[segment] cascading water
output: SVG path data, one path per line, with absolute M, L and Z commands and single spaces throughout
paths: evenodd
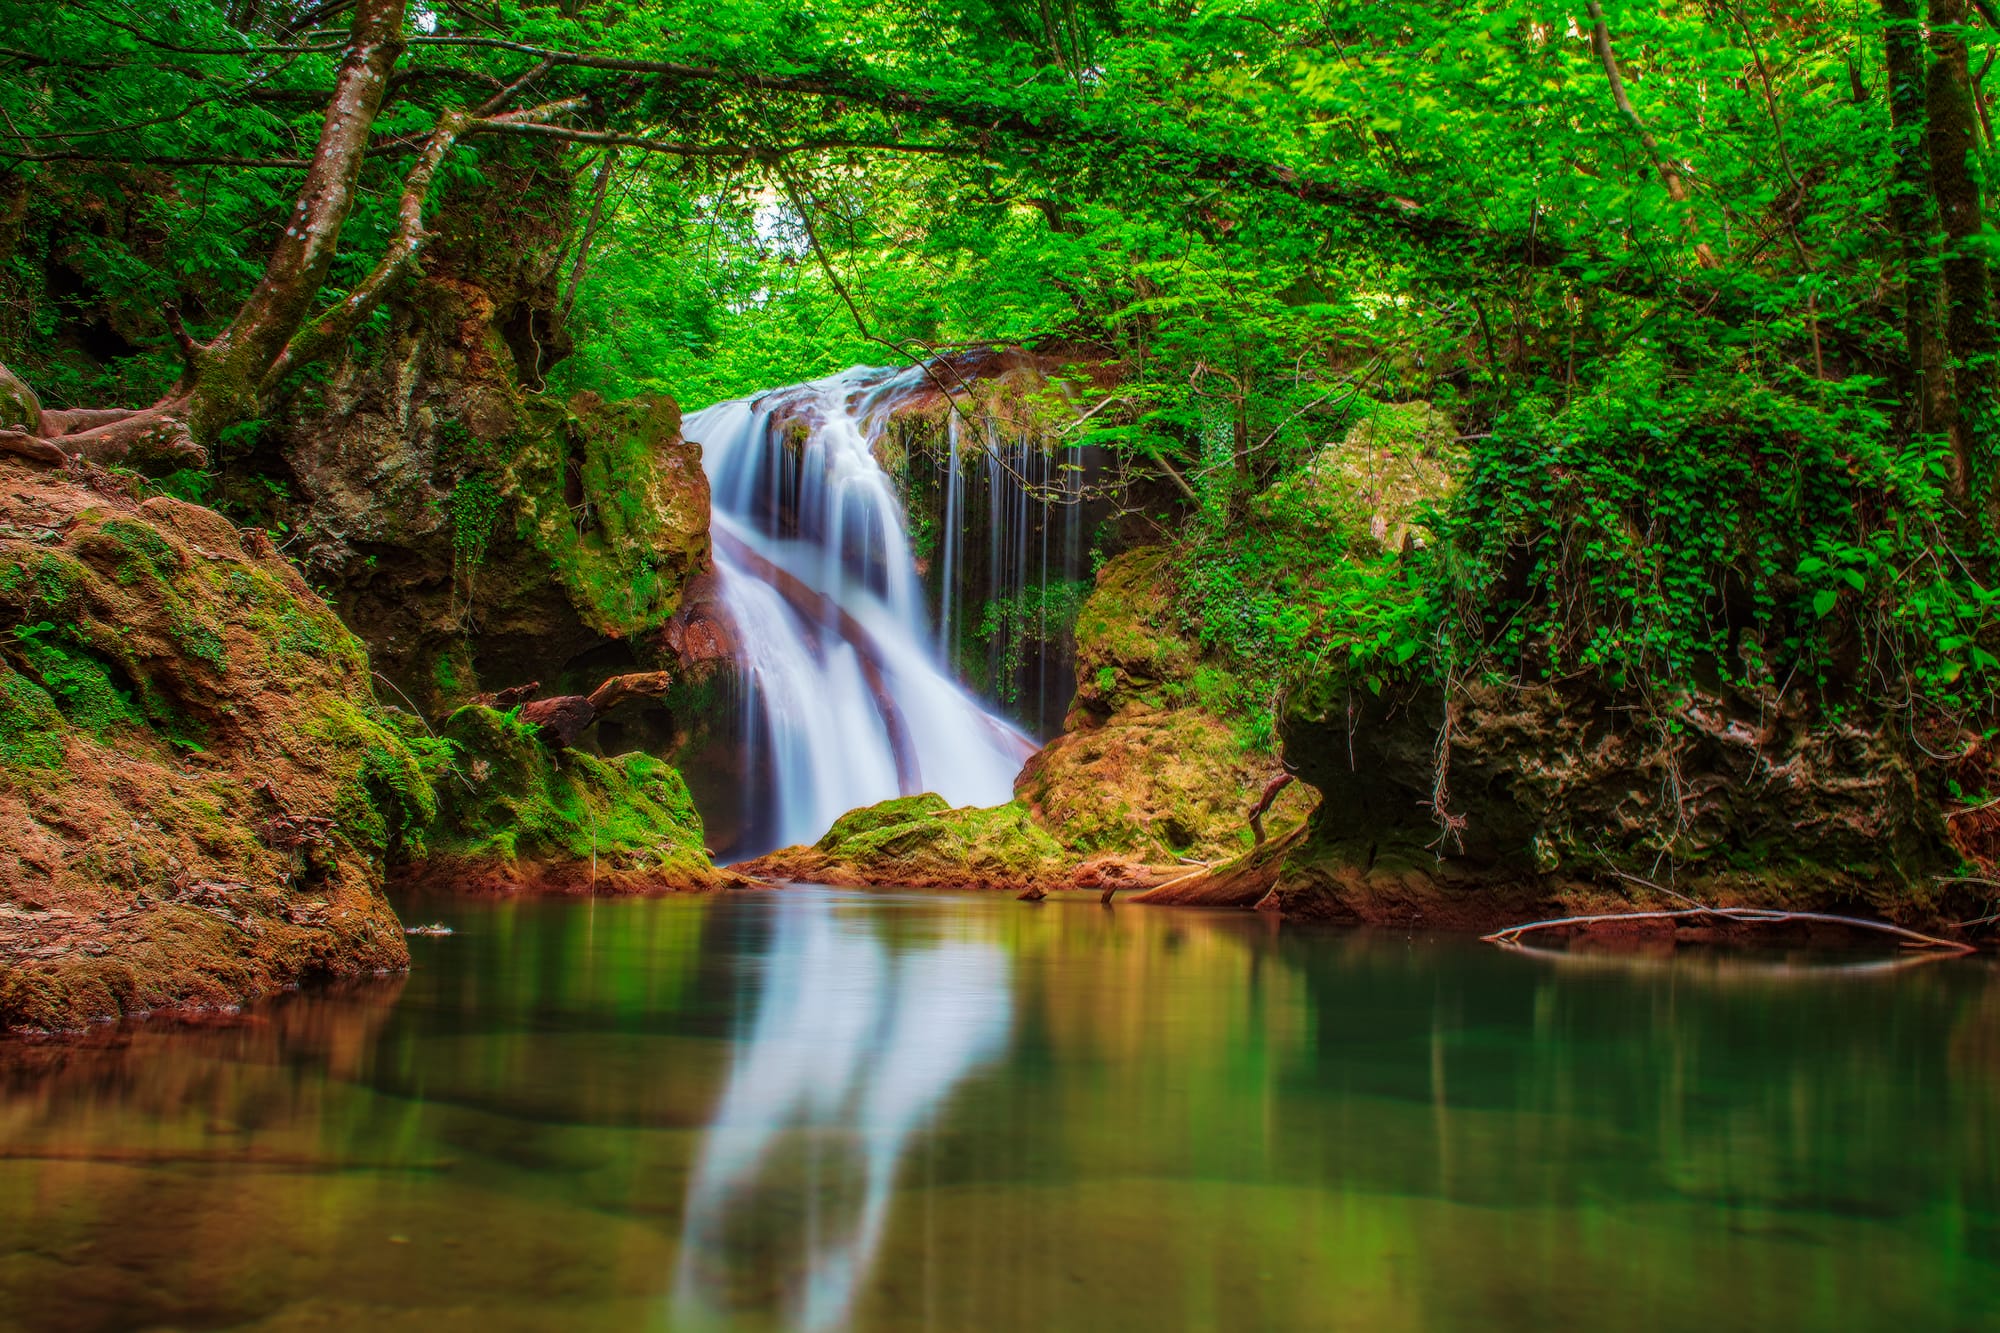
M 722 603 L 734 624 L 738 662 L 746 677 L 744 733 L 750 752 L 748 780 L 766 792 L 743 855 L 818 838 L 843 812 L 899 795 L 933 790 L 954 804 L 994 805 L 1010 799 L 1013 779 L 1034 745 L 1023 733 L 984 707 L 951 677 L 933 633 L 901 505 L 873 449 L 897 403 L 927 387 L 921 372 L 858 368 L 794 389 L 715 405 L 687 416 L 683 433 L 700 443 L 713 497 L 711 527 Z

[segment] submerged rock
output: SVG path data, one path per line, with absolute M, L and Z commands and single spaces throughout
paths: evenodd
M 847 813 L 814 846 L 786 848 L 735 868 L 745 874 L 839 885 L 899 885 L 950 888 L 1018 888 L 1035 884 L 1051 885 L 1066 878 L 1072 858 L 1015 803 L 990 808 L 952 807 L 935 792 L 893 799 Z
M 224 1004 L 305 978 L 399 968 L 408 960 L 401 927 L 381 892 L 385 851 L 434 811 L 426 761 L 373 699 L 366 650 L 260 534 L 241 533 L 215 512 L 162 497 L 139 503 L 57 474 L 0 460 L 0 1027 L 61 1028 L 170 1005 Z
M 703 823 L 677 770 L 645 752 L 602 758 L 579 750 L 553 750 L 538 736 L 538 729 L 515 714 L 475 705 L 459 710 L 444 724 L 443 735 L 456 749 L 461 778 L 439 785 L 439 816 L 399 876 L 413 884 L 471 892 L 604 893 L 707 889 L 725 882 L 703 847 Z

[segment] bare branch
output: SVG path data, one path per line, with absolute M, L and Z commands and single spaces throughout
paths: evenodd
M 423 226 L 423 212 L 438 171 L 457 141 L 477 124 L 493 125 L 502 121 L 475 122 L 474 113 L 449 110 L 442 115 L 406 177 L 398 205 L 396 229 L 375 269 L 340 301 L 307 324 L 291 338 L 260 381 L 260 392 L 272 392 L 291 371 L 332 352 L 379 304 L 398 279 L 414 265 L 429 237 Z M 527 124 L 542 117 L 566 114 L 581 108 L 588 99 L 574 97 L 511 113 L 503 119 L 506 123 Z M 488 107 L 499 105 L 517 89 L 546 71 L 539 67 L 487 102 Z
M 838 138 L 806 141 L 777 146 L 740 144 L 693 145 L 645 136 L 605 131 L 582 130 L 537 123 L 489 121 L 469 130 L 467 134 L 508 133 L 543 137 L 569 142 L 634 148 L 648 152 L 672 156 L 770 162 L 789 155 L 803 152 L 851 149 L 941 155 L 966 155 L 975 150 L 963 146 L 911 143 L 897 141 Z

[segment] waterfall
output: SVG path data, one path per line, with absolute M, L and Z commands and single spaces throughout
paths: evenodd
M 735 627 L 737 660 L 746 680 L 742 724 L 754 816 L 746 843 L 732 850 L 746 856 L 818 838 L 843 812 L 899 795 L 933 790 L 954 804 L 995 805 L 1011 799 L 1013 779 L 1034 745 L 1022 732 L 987 709 L 952 677 L 929 614 L 901 503 L 874 449 L 898 403 L 929 388 L 922 372 L 859 367 L 821 381 L 712 406 L 686 416 L 683 433 L 700 444 L 713 495 L 711 526 L 721 601 Z

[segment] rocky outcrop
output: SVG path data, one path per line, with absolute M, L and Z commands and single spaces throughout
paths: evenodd
M 1016 782 L 1016 797 L 1057 840 L 1077 855 L 1115 853 L 1170 863 L 1180 857 L 1206 859 L 1237 855 L 1250 849 L 1252 838 L 1246 812 L 1279 766 L 1277 757 L 1244 736 L 1246 717 L 1233 705 L 1234 681 L 1223 666 L 1203 660 L 1199 648 L 1179 627 L 1168 551 L 1154 546 L 1128 552 L 1105 564 L 1076 624 L 1078 684 L 1064 733 L 1031 758 Z M 1275 830 L 1295 826 L 1312 806 L 1309 791 L 1286 791 L 1267 821 Z
M 221 1004 L 311 977 L 401 968 L 407 959 L 402 932 L 381 891 L 387 850 L 434 813 L 428 759 L 374 703 L 365 648 L 259 534 L 243 534 L 214 512 L 162 497 L 139 502 L 59 473 L 0 460 L 0 969 L 0 1026 L 58 1028 L 169 1005 Z
M 1674 905 L 1672 894 L 1716 904 L 1852 911 L 1914 923 L 1936 921 L 1943 903 L 1937 878 L 1958 864 L 1930 783 L 1892 727 L 1814 711 L 1801 699 L 1688 693 L 1666 708 L 1553 687 L 1476 683 L 1454 689 L 1449 708 L 1437 687 L 1407 686 L 1376 693 L 1329 672 L 1293 693 L 1284 720 L 1286 760 L 1323 794 L 1307 837 L 1288 855 L 1269 904 L 1289 916 L 1448 927 L 1487 927 L 1574 911 Z
M 536 727 L 516 714 L 475 705 L 456 711 L 442 730 L 458 755 L 457 774 L 438 788 L 438 817 L 398 877 L 413 885 L 465 892 L 611 893 L 708 889 L 726 882 L 704 850 L 702 821 L 677 770 L 647 753 L 634 752 L 607 759 L 582 751 L 550 749 Z
M 1015 803 L 992 808 L 952 807 L 934 792 L 890 800 L 847 813 L 814 846 L 787 848 L 735 868 L 743 873 L 777 879 L 840 885 L 894 885 L 947 888 L 1017 888 L 1054 885 L 1067 879 L 1073 859 Z

